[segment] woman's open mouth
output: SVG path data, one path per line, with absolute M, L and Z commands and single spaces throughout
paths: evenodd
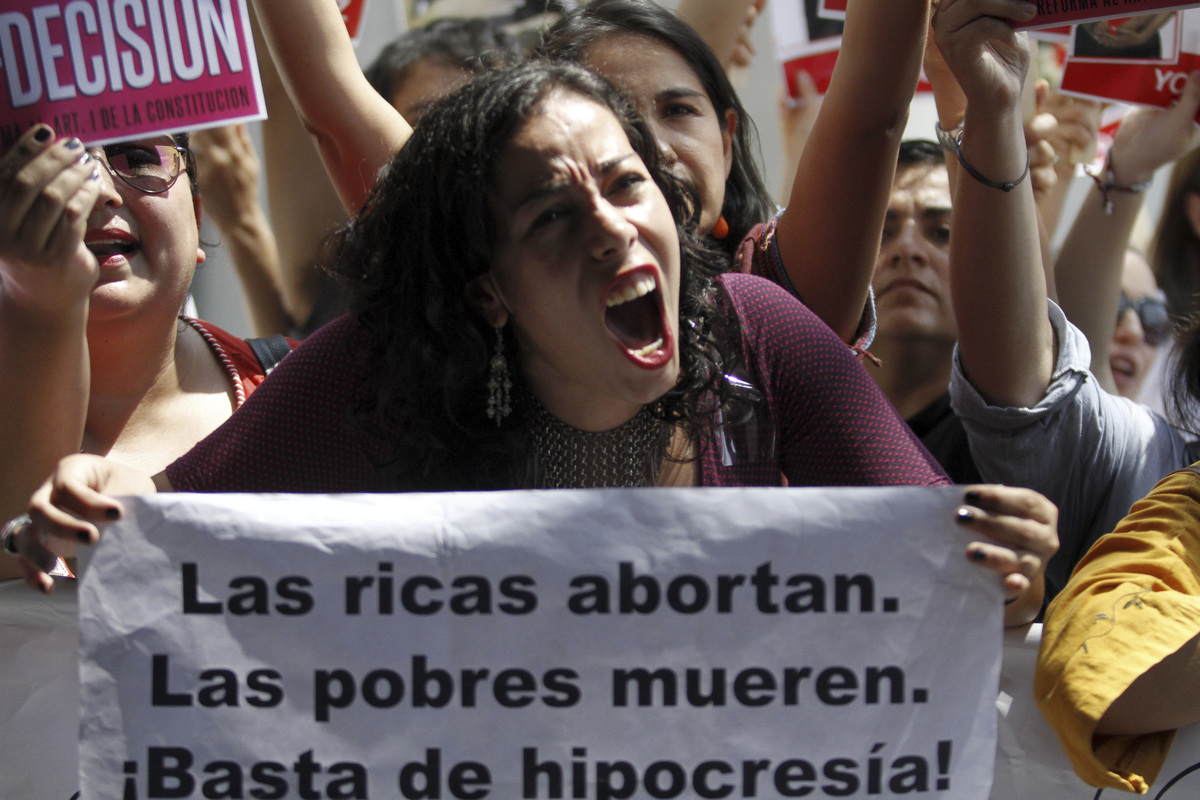
M 96 258 L 101 267 L 110 266 L 122 263 L 138 250 L 138 241 L 132 236 L 124 232 L 98 231 L 89 233 L 85 238 L 85 246 Z
M 605 310 L 604 319 L 606 327 L 628 357 L 639 367 L 655 369 L 670 361 L 674 353 L 673 334 L 667 323 L 662 293 L 659 288 L 657 269 L 647 266 L 622 273 L 614 278 L 605 289 L 604 296 Z

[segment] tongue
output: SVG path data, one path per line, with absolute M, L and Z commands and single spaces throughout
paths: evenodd
M 627 348 L 634 351 L 641 350 L 661 337 L 660 323 L 655 291 L 644 296 L 607 309 L 605 316 L 606 328 Z

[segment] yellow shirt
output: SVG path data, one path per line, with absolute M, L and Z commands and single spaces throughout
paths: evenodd
M 1089 784 L 1144 793 L 1159 773 L 1175 732 L 1134 736 L 1095 736 L 1097 721 L 1136 678 L 1200 634 L 1200 475 L 1193 468 L 1167 475 L 1145 498 L 1137 502 L 1115 532 L 1102 537 L 1077 565 L 1066 588 L 1052 601 L 1046 616 L 1034 685 L 1034 697 L 1058 736 L 1077 774 Z

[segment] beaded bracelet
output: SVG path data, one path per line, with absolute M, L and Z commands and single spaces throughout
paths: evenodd
M 1101 196 L 1103 209 L 1106 215 L 1111 215 L 1113 210 L 1113 201 L 1109 196 L 1111 192 L 1131 194 L 1139 194 L 1145 192 L 1151 185 L 1153 179 L 1131 185 L 1123 185 L 1115 183 L 1114 165 L 1110 149 L 1102 169 L 1090 169 L 1085 165 L 1084 170 L 1087 175 L 1093 179 Z
M 961 149 L 962 141 L 962 131 L 960 130 L 955 138 L 955 152 L 959 163 L 968 174 L 978 182 L 986 186 L 1006 192 L 1010 192 L 1023 181 L 1030 174 L 1030 159 L 1027 151 L 1027 159 L 1024 171 L 1016 180 L 1005 183 L 995 182 L 985 177 L 965 159 Z

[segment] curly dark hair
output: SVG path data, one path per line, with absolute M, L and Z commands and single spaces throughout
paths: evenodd
M 510 489 L 524 483 L 529 443 L 521 415 L 510 416 L 500 428 L 486 416 L 488 364 L 496 333 L 466 299 L 469 283 L 490 269 L 497 236 L 490 186 L 498 157 L 522 124 L 554 89 L 576 94 L 611 109 L 667 199 L 681 229 L 680 349 L 681 373 L 677 385 L 654 405 L 654 412 L 702 442 L 715 413 L 728 411 L 738 400 L 737 389 L 723 379 L 738 365 L 740 334 L 735 315 L 718 307 L 720 294 L 711 282 L 724 258 L 691 232 L 695 222 L 683 216 L 696 205 L 662 165 L 646 124 L 622 95 L 602 78 L 571 64 L 534 63 L 483 74 L 431 107 L 383 174 L 360 214 L 337 237 L 334 270 L 352 285 L 351 311 L 367 334 L 369 345 L 363 356 L 373 376 L 352 416 L 380 446 L 377 464 L 396 490 Z M 519 356 L 506 336 L 510 359 Z
M 769 219 L 775 210 L 760 174 L 757 157 L 757 129 L 715 54 L 694 29 L 675 14 L 652 0 L 594 0 L 569 12 L 544 34 L 537 52 L 552 60 L 585 63 L 589 48 L 604 37 L 616 34 L 641 34 L 657 39 L 680 54 L 696 73 L 719 117 L 723 118 L 727 110 L 734 110 L 738 118 L 732 145 L 732 167 L 725 184 L 725 195 L 721 211 L 731 231 L 719 244 L 731 257 L 752 227 Z

